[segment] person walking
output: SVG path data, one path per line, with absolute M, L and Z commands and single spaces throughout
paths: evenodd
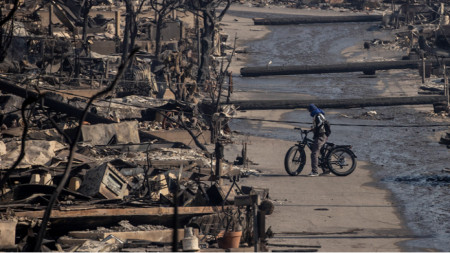
M 319 108 L 313 104 L 308 105 L 308 111 L 310 112 L 310 116 L 313 117 L 313 125 L 311 131 L 313 131 L 314 136 L 313 137 L 313 144 L 311 148 L 311 165 L 312 169 L 310 174 L 308 176 L 312 177 L 319 176 L 318 169 L 318 160 L 320 154 L 320 150 L 327 140 L 328 139 L 324 125 L 326 120 L 324 111 Z M 323 173 L 319 175 L 326 175 L 330 174 L 330 171 L 322 167 Z

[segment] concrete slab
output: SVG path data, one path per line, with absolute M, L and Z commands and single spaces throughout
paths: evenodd
M 138 128 L 138 121 L 128 121 L 114 124 L 107 124 L 85 125 L 82 126 L 82 133 L 83 141 L 90 143 L 94 145 L 107 145 L 114 137 L 117 144 L 140 143 Z
M 0 249 L 11 249 L 15 247 L 15 240 L 16 228 L 17 220 L 1 220 L 0 223 Z

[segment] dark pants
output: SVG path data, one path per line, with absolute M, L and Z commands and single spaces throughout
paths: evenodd
M 327 136 L 323 134 L 314 138 L 314 141 L 311 148 L 311 161 L 312 173 L 318 173 L 318 163 L 320 152 L 321 147 L 325 144 L 327 140 Z

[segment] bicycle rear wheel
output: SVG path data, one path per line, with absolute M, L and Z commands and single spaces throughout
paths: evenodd
M 350 174 L 354 171 L 356 167 L 356 163 L 357 163 L 354 155 L 352 151 L 347 148 L 343 147 L 339 147 L 332 149 L 329 153 L 327 157 L 328 165 L 328 167 L 332 173 L 338 176 L 346 176 Z
M 304 150 L 304 149 L 298 146 L 294 146 L 290 148 L 286 154 L 284 161 L 285 169 L 288 174 L 292 176 L 296 176 L 296 175 L 300 174 L 304 167 L 306 162 L 306 154 Z

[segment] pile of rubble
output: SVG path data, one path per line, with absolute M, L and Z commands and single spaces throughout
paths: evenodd
M 70 146 L 50 123 L 43 111 L 36 110 L 27 130 L 23 158 L 13 171 L 9 170 L 16 162 L 23 147 L 21 142 L 25 126 L 19 117 L 3 119 L 0 146 L 0 154 L 2 174 L 2 200 L 0 206 L 6 225 L 2 227 L 2 235 L 13 223 L 17 229 L 1 247 L 29 251 L 33 245 L 41 225 L 41 218 L 57 188 L 61 183 L 70 162 L 71 166 L 68 178 L 52 209 L 47 234 L 41 249 L 71 251 L 130 250 L 140 248 L 171 251 L 173 228 L 178 227 L 180 243 L 184 236 L 183 227 L 194 227 L 194 233 L 199 239 L 200 246 L 206 248 L 217 246 L 217 235 L 232 224 L 240 224 L 232 228 L 243 232 L 241 245 L 253 246 L 254 223 L 252 218 L 255 205 L 258 212 L 265 213 L 257 205 L 269 197 L 267 190 L 237 185 L 238 177 L 248 175 L 242 166 L 220 160 L 220 179 L 217 175 L 217 161 L 211 153 L 191 148 L 184 143 L 164 141 L 161 137 L 152 139 L 150 131 L 144 132 L 137 121 L 128 121 L 106 124 L 82 125 L 80 139 L 71 156 Z M 67 136 L 72 136 L 78 123 L 64 116 L 58 124 Z M 22 102 L 21 98 L 13 96 L 3 97 L 1 107 L 4 110 Z M 174 226 L 174 206 L 178 209 L 177 226 Z M 113 228 L 118 225 L 130 224 L 128 230 Z M 206 215 L 213 218 L 198 219 Z
M 147 3 L 137 8 L 129 8 L 130 1 L 24 1 L 2 2 L 0 16 L 3 21 L 4 13 L 15 13 L 14 22 L 3 22 L 0 34 L 2 46 L 0 53 L 0 151 L 1 199 L 0 246 L 1 250 L 24 251 L 172 251 L 182 248 L 187 251 L 197 251 L 201 249 L 251 247 L 264 249 L 264 215 L 273 212 L 273 205 L 268 200 L 268 190 L 238 185 L 239 178 L 255 173 L 245 166 L 246 157 L 230 162 L 224 160 L 222 143 L 231 142 L 228 121 L 235 111 L 233 106 L 219 104 L 226 71 L 211 71 L 209 84 L 196 84 L 200 52 L 196 49 L 199 42 L 201 18 L 182 11 L 179 16 L 175 7 L 164 20 L 163 30 L 157 30 L 157 15 L 162 15 L 160 7 Z M 224 57 L 225 37 L 217 32 L 212 51 L 216 57 Z M 230 232 L 240 233 L 238 244 L 226 244 Z M 140 48 L 139 52 L 123 45 L 132 41 Z M 111 92 L 93 100 L 96 94 L 111 87 Z M 128 64 L 127 51 L 133 55 L 132 64 Z M 136 30 L 129 28 L 133 17 Z M 161 41 L 157 42 L 158 32 Z

